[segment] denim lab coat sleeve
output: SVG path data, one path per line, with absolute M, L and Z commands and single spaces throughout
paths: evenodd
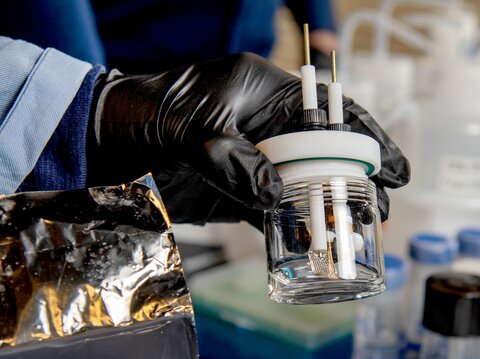
M 80 187 L 85 184 L 86 170 L 85 139 L 90 105 L 96 76 L 103 70 L 98 67 L 92 68 L 91 64 L 80 61 L 51 48 L 43 49 L 29 43 L 0 36 L 0 194 L 12 193 L 18 190 L 43 190 Z

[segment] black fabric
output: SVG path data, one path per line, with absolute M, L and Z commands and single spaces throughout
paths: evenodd
M 283 194 L 283 184 L 275 169 L 265 156 L 253 146 L 262 140 L 287 131 L 289 122 L 302 115 L 301 100 L 301 82 L 299 78 L 283 71 L 258 56 L 251 54 L 239 54 L 155 75 L 133 76 L 111 75 L 102 86 L 89 144 L 88 185 L 102 185 L 126 182 L 148 172 L 153 172 L 172 221 L 202 224 L 208 221 L 227 222 L 245 220 L 261 229 L 264 209 L 276 208 Z M 388 197 L 382 187 L 394 188 L 407 184 L 410 173 L 407 159 L 366 111 L 349 98 L 344 99 L 345 121 L 352 126 L 352 130 L 371 136 L 380 143 L 383 169 L 373 178 L 379 190 L 379 207 L 384 220 L 388 216 Z M 318 89 L 319 107 L 327 108 L 327 88 L 319 84 Z

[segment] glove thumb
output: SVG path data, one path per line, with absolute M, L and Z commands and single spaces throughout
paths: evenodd
M 199 148 L 186 155 L 193 168 L 202 175 L 209 184 L 228 196 L 242 203 L 249 208 L 260 209 L 272 209 L 278 206 L 283 195 L 283 183 L 275 168 L 265 155 L 258 150 L 255 146 L 241 135 L 236 136 L 221 136 L 203 142 Z

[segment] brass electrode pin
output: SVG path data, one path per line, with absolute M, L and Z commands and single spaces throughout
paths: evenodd
M 309 34 L 309 27 L 307 23 L 306 22 L 303 26 L 304 36 L 304 45 L 305 59 L 305 63 L 306 65 L 310 65 L 311 64 L 310 57 L 310 53 Z
M 332 82 L 336 82 L 336 63 L 335 54 L 335 50 L 332 50 L 331 53 L 331 68 Z

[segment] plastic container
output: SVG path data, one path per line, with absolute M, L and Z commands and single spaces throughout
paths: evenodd
M 373 358 L 392 359 L 398 359 L 404 344 L 403 340 L 402 315 L 402 308 L 404 289 L 408 278 L 407 273 L 407 264 L 405 260 L 400 257 L 392 255 L 385 255 L 386 288 L 385 292 L 378 296 L 357 302 L 357 313 L 355 330 L 354 335 L 354 359 L 369 359 Z
M 323 303 L 356 299 L 380 293 L 384 288 L 384 271 L 379 210 L 377 205 L 375 184 L 367 178 L 380 170 L 380 160 L 378 143 L 370 137 L 355 133 L 332 130 L 291 133 L 274 137 L 256 145 L 266 155 L 275 166 L 284 183 L 284 196 L 277 210 L 265 211 L 265 234 L 267 250 L 269 294 L 272 300 L 282 303 L 307 304 Z M 334 125 L 340 127 L 344 124 Z
M 479 357 L 480 347 L 480 277 L 463 273 L 442 273 L 431 276 L 427 281 L 426 285 L 425 308 L 423 316 L 423 324 L 426 329 L 423 339 L 420 359 L 474 359 Z
M 425 292 L 425 282 L 428 277 L 434 273 L 448 270 L 453 262 L 457 253 L 457 247 L 455 242 L 449 240 L 444 236 L 433 234 L 417 234 L 410 240 L 409 249 L 411 261 L 410 268 L 410 276 L 407 293 L 407 311 L 406 336 L 408 347 L 409 357 L 415 357 L 415 353 L 419 351 L 421 340 L 424 330 L 422 324 L 422 317 Z
M 458 233 L 459 255 L 455 261 L 452 266 L 452 270 L 456 272 L 460 272 L 473 274 L 480 275 L 480 229 L 463 229 Z
M 326 358 L 351 359 L 353 340 L 352 336 L 355 317 L 355 305 L 350 302 L 311 306 L 280 305 L 270 300 L 265 289 L 265 281 L 267 272 L 264 258 L 252 258 L 251 260 L 229 264 L 200 273 L 191 279 L 190 286 L 195 312 L 195 319 L 199 342 L 200 358 L 219 359 L 271 359 L 307 359 Z
M 461 74 L 443 74 L 445 84 L 437 84 L 436 89 L 437 93 L 434 98 L 422 101 L 419 104 L 421 123 L 418 139 L 420 143 L 419 150 L 418 163 L 414 164 L 417 174 L 411 187 L 420 193 L 428 193 L 433 192 L 467 199 L 475 195 L 476 199 L 480 198 L 480 189 L 478 184 L 479 172 L 478 168 L 480 144 L 480 123 L 478 116 L 480 105 L 476 100 L 479 89 L 478 82 L 480 78 L 480 65 L 471 64 L 457 64 L 462 70 Z M 463 88 L 461 92 L 457 92 L 459 88 Z M 454 125 L 451 120 L 455 120 Z
M 416 233 L 434 231 L 450 237 L 456 236 L 460 228 L 477 227 L 480 214 L 480 155 L 480 123 L 478 113 L 480 113 L 480 103 L 477 99 L 480 88 L 480 65 L 458 61 L 454 65 L 460 71 L 446 71 L 435 75 L 437 83 L 429 82 L 432 89 L 432 97 L 419 102 L 419 118 L 415 144 L 416 156 L 408 157 L 412 166 L 412 181 L 408 186 L 392 193 L 391 200 L 391 217 L 389 231 L 385 235 L 398 244 L 404 238 L 409 238 Z

